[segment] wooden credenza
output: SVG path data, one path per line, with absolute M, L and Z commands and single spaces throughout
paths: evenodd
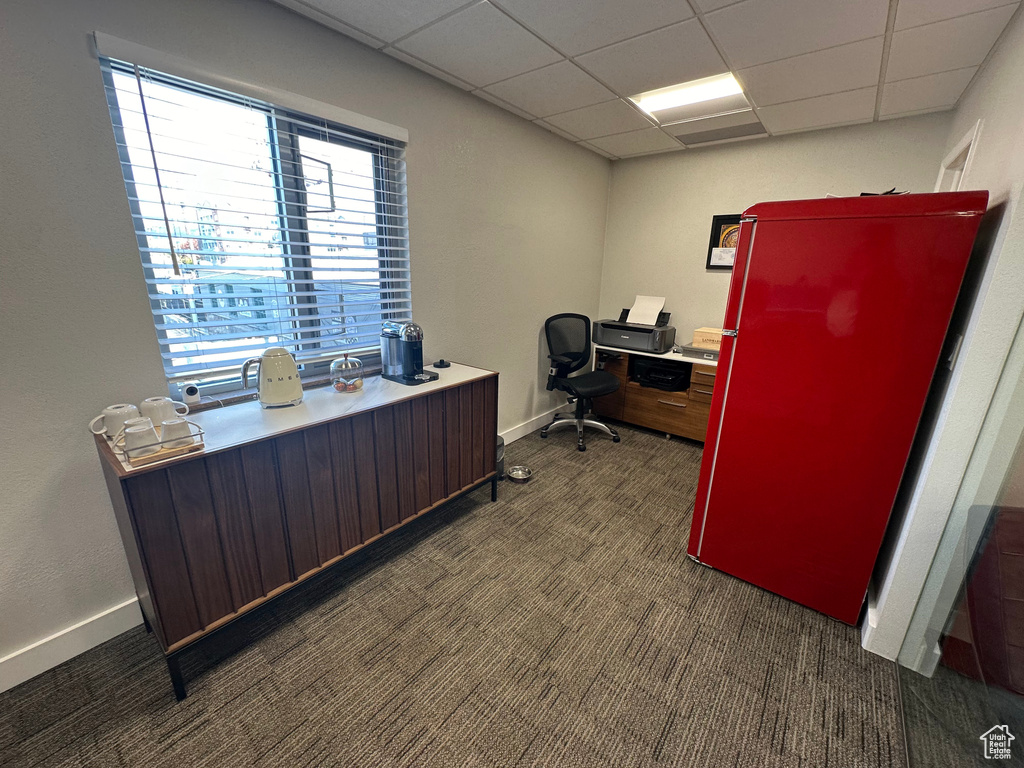
M 670 434 L 705 442 L 710 410 L 710 406 L 717 368 L 713 365 L 691 362 L 679 362 L 678 364 L 691 366 L 690 381 L 688 390 L 671 392 L 641 385 L 632 374 L 631 358 L 639 356 L 620 349 L 614 352 L 620 357 L 604 361 L 604 370 L 612 373 L 620 380 L 620 387 L 615 393 L 594 399 L 594 410 L 596 414 Z
M 112 452 L 104 438 L 97 438 L 97 448 L 143 614 L 164 652 L 178 699 L 186 696 L 177 654 L 215 631 L 435 507 L 489 481 L 496 494 L 497 373 L 454 364 L 437 381 L 412 388 L 374 377 L 358 395 L 338 394 L 329 388 L 306 391 L 304 404 L 288 409 L 264 410 L 252 402 L 190 416 L 206 431 L 206 450 L 152 466 L 128 469 Z

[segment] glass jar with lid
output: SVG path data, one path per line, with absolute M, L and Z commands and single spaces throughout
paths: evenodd
M 333 361 L 330 368 L 331 383 L 334 389 L 339 392 L 357 392 L 363 390 L 364 380 L 364 366 L 358 358 L 352 357 L 347 353 L 342 357 Z

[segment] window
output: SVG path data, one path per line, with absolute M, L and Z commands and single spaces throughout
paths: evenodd
M 336 357 L 343 351 L 376 349 L 383 320 L 408 320 L 411 315 L 403 143 L 242 96 L 106 58 L 101 58 L 108 102 L 164 368 L 169 380 L 237 378 L 237 366 L 271 346 L 284 346 L 303 364 Z

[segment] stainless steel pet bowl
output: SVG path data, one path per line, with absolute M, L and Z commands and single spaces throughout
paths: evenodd
M 507 471 L 507 477 L 511 482 L 520 484 L 528 482 L 532 475 L 532 471 L 528 467 L 519 465 L 510 467 Z

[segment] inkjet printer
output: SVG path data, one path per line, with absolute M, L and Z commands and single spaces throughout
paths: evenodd
M 623 309 L 618 320 L 598 320 L 593 323 L 593 338 L 596 345 L 621 348 L 627 350 L 660 354 L 668 351 L 673 347 L 676 329 L 669 325 L 670 313 L 661 311 L 655 325 L 640 324 L 627 322 L 628 309 Z

